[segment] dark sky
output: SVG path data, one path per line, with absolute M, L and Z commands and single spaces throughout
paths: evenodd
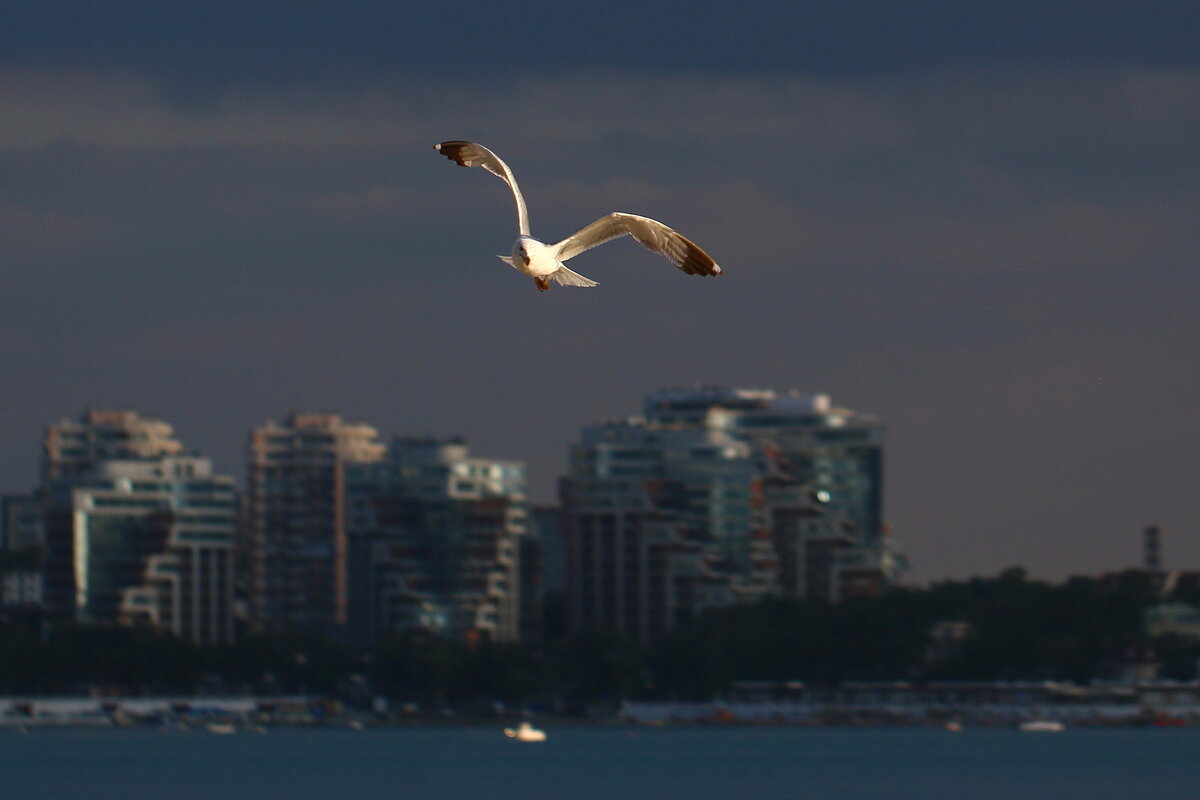
M 1200 568 L 1200 371 L 1200 9 L 1185 2 L 1007 2 L 989 10 L 958 2 L 508 4 L 47 2 L 6 2 L 0 23 L 0 490 L 33 486 L 43 424 L 91 406 L 126 406 L 172 421 L 184 442 L 239 477 L 247 430 L 296 409 L 336 411 L 392 434 L 464 434 L 477 454 L 528 461 L 535 500 L 550 501 L 569 446 L 586 423 L 639 412 L 642 394 L 662 386 L 719 383 L 830 393 L 836 403 L 879 416 L 888 426 L 886 513 L 920 580 L 993 573 L 1015 563 L 1052 578 L 1137 564 L 1142 526 L 1163 526 L 1167 566 Z M 710 250 L 728 272 L 719 279 L 688 278 L 626 240 L 588 253 L 570 263 L 601 286 L 544 293 L 497 260 L 516 232 L 511 200 L 500 180 L 451 165 L 429 148 L 446 138 L 471 138 L 494 148 L 519 175 L 536 234 L 553 241 L 612 209 L 663 219 Z

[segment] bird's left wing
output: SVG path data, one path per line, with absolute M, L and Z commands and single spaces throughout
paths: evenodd
M 709 276 L 722 274 L 722 270 L 712 257 L 690 240 L 664 224 L 649 218 L 621 212 L 614 212 L 598 219 L 555 245 L 557 259 L 565 261 L 589 249 L 627 234 L 644 247 L 666 257 L 677 267 L 688 274 Z
M 452 140 L 433 145 L 435 149 L 460 166 L 469 167 L 480 166 L 505 181 L 512 191 L 517 208 L 519 231 L 520 235 L 530 235 L 530 229 L 527 208 L 512 171 L 498 156 L 487 148 L 477 143 L 460 140 Z

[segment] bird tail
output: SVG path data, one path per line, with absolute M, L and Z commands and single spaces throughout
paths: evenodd
M 571 270 L 564 266 L 560 265 L 559 269 L 548 277 L 563 286 L 592 287 L 598 285 L 596 282 L 581 275 Z

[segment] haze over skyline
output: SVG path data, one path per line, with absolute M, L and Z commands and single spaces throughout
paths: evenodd
M 98 6 L 18 0 L 0 16 L 0 376 L 0 490 L 23 491 L 36 484 L 41 426 L 89 407 L 129 407 L 172 423 L 182 441 L 241 479 L 247 431 L 293 410 L 331 411 L 378 426 L 382 435 L 464 435 L 478 455 L 528 461 L 533 500 L 547 502 L 583 425 L 640 412 L 641 395 L 667 385 L 724 384 L 830 394 L 836 404 L 878 416 L 887 427 L 885 513 L 919 580 L 992 573 L 1016 563 L 1049 578 L 1137 565 L 1144 525 L 1163 527 L 1166 566 L 1200 568 L 1200 500 L 1193 489 L 1200 409 L 1200 257 L 1200 10 L 1170 2 L 1018 2 L 972 11 L 956 3 L 765 3 L 737 9 L 713 2 L 563 6 L 481 3 L 468 15 L 382 3 L 212 3 L 178 8 L 131 0 Z M 580 256 L 571 266 L 601 283 L 594 290 L 555 288 L 543 295 L 493 255 L 508 252 L 516 225 L 504 183 L 448 164 L 430 146 L 451 137 L 483 142 L 511 165 L 529 202 L 534 235 L 553 240 L 612 209 L 653 216 L 698 241 L 728 272 L 718 279 L 688 278 L 626 239 Z

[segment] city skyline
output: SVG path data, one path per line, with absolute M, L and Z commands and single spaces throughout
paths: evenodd
M 156 414 L 146 414 L 138 408 L 104 409 L 89 406 L 80 416 L 64 415 L 48 421 L 39 429 L 45 432 L 64 428 L 71 429 L 92 416 L 139 419 L 149 432 L 144 447 L 155 453 L 166 444 L 171 446 L 176 457 L 201 459 L 211 465 L 214 473 L 233 477 L 239 493 L 249 493 L 255 466 L 258 443 L 263 431 L 286 430 L 278 421 L 302 418 L 335 419 L 353 429 L 363 429 L 380 438 L 377 447 L 382 450 L 385 441 L 406 442 L 469 442 L 458 434 L 438 435 L 408 431 L 377 431 L 371 420 L 346 416 L 334 411 L 295 410 L 263 420 L 247 429 L 241 441 L 240 461 L 234 470 L 219 464 L 204 447 L 193 446 L 184 435 L 176 438 L 175 427 L 169 418 Z M 811 403 L 823 408 L 832 408 L 828 395 L 809 395 L 790 390 L 780 393 L 772 389 L 707 386 L 697 387 L 665 387 L 644 394 L 641 413 L 615 415 L 580 426 L 575 439 L 567 444 L 568 454 L 582 446 L 592 431 L 609 426 L 621 427 L 633 422 L 641 424 L 650 416 L 655 399 L 676 394 L 718 395 L 729 393 L 767 396 L 790 402 Z M 919 584 L 927 582 L 917 565 L 912 563 L 911 552 L 902 537 L 895 537 L 886 510 L 881 523 L 904 561 L 901 583 Z M 1131 556 L 1127 563 L 1116 564 L 1113 569 L 1142 565 L 1146 561 L 1145 526 L 1129 532 Z M 517 453 L 493 453 L 490 457 L 510 461 L 533 475 L 543 470 Z M 869 413 L 840 408 L 837 412 L 851 415 L 883 430 L 887 424 Z M 561 496 L 538 497 L 530 493 L 530 507 L 558 507 Z M 32 490 L 39 480 L 35 477 L 29 484 L 4 490 L 6 494 L 18 494 Z M 1155 531 L 1155 560 L 1161 561 L 1161 526 L 1151 525 Z M 1195 565 L 1172 560 L 1168 555 L 1164 569 L 1190 569 Z M 54 462 L 36 458 L 35 472 L 43 472 L 60 458 L 55 450 Z M 569 477 L 571 469 L 567 466 L 550 478 L 556 486 Z M 1002 568 L 1018 566 L 1038 575 L 1037 565 L 1013 563 Z M 880 506 L 886 509 L 889 501 L 886 490 Z M 1087 574 L 1082 570 L 1068 570 L 1064 575 Z M 959 579 L 972 575 L 952 575 L 944 578 Z M 1170 534 L 1166 548 L 1170 551 Z M 984 577 L 988 573 L 973 573 Z M 189 443 L 185 449 L 180 442 Z
M 728 387 L 658 390 L 645 396 L 642 415 L 584 428 L 560 483 L 560 507 L 529 514 L 525 463 L 471 455 L 466 441 L 399 436 L 386 443 L 371 424 L 301 411 L 252 429 L 247 441 L 245 490 L 230 476 L 213 475 L 210 459 L 188 454 L 170 422 L 127 409 L 92 409 L 46 426 L 40 484 L 27 493 L 3 496 L 3 546 L 27 569 L 23 547 L 33 546 L 42 566 L 34 604 L 50 617 L 90 624 L 141 621 L 200 643 L 229 642 L 237 622 L 258 633 L 310 631 L 356 647 L 374 647 L 391 632 L 416 628 L 444 635 L 509 642 L 542 635 L 544 585 L 564 586 L 567 627 L 578 632 L 600 625 L 652 642 L 714 610 L 774 597 L 839 602 L 881 597 L 906 569 L 883 520 L 883 426 L 874 418 L 834 404 L 828 396 Z
M 126 2 L 101 6 L 19 0 L 6 5 L 0 43 L 0 373 L 0 491 L 20 491 L 34 483 L 41 424 L 86 407 L 133 407 L 168 420 L 223 473 L 241 474 L 245 431 L 294 408 L 333 412 L 413 435 L 464 436 L 479 450 L 527 460 L 533 500 L 548 501 L 580 427 L 636 412 L 642 393 L 670 384 L 793 387 L 878 416 L 888 425 L 887 518 L 920 580 L 995 573 L 1017 563 L 1046 578 L 1095 573 L 1139 563 L 1142 527 L 1161 526 L 1166 567 L 1200 565 L 1200 499 L 1189 487 L 1198 435 L 1200 246 L 1194 220 L 1200 215 L 1200 16 L 1189 4 L 1017 2 L 982 9 L 936 0 L 886 7 L 876 3 L 766 3 L 745 11 L 717 3 L 572 5 L 549 9 L 485 3 L 451 25 L 442 11 L 355 0 L 286 9 L 256 0 L 191 7 Z M 533 234 L 552 239 L 611 209 L 650 216 L 698 238 L 727 272 L 720 280 L 687 280 L 626 240 L 579 257 L 596 289 L 532 292 L 492 255 L 509 251 L 513 213 L 501 181 L 459 177 L 430 146 L 453 137 L 477 141 L 505 155 L 533 209 Z M 516 49 L 497 30 L 521 30 L 547 46 Z

